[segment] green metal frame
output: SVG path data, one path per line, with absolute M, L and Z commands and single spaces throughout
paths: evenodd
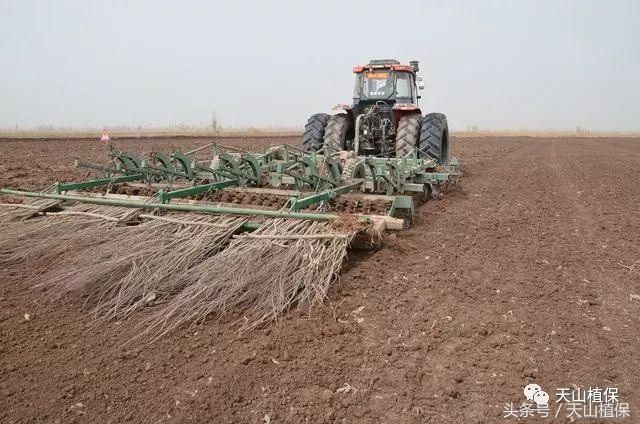
M 178 198 L 188 197 L 207 192 L 212 192 L 224 188 L 238 185 L 238 180 L 230 179 L 224 181 L 208 184 L 200 185 L 188 188 L 169 191 L 161 191 L 158 193 L 160 202 L 164 204 L 169 203 L 171 199 Z
M 337 197 L 342 194 L 355 190 L 361 187 L 364 181 L 365 180 L 359 179 L 359 180 L 334 188 L 325 190 L 305 197 L 298 198 L 290 202 L 289 209 L 292 210 L 298 210 L 306 208 L 313 204 L 322 202 L 323 201 L 327 201 Z
M 168 184 L 157 191 L 158 203 L 153 204 L 131 200 L 119 200 L 82 196 L 50 197 L 83 202 L 147 208 L 151 205 L 162 205 L 160 209 L 188 210 L 210 213 L 229 213 L 239 215 L 258 215 L 278 217 L 295 215 L 309 219 L 324 219 L 332 215 L 304 214 L 297 212 L 313 205 L 328 201 L 349 192 L 373 193 L 394 196 L 388 215 L 413 216 L 413 201 L 410 194 L 430 192 L 432 196 L 437 196 L 443 184 L 456 182 L 461 176 L 459 162 L 454 157 L 446 166 L 441 166 L 431 159 L 418 157 L 417 151 L 402 157 L 392 158 L 361 157 L 355 159 L 362 167 L 362 178 L 343 181 L 342 164 L 336 156 L 325 155 L 320 152 L 306 153 L 294 147 L 286 145 L 269 147 L 264 153 L 250 153 L 240 149 L 213 143 L 186 153 L 175 151 L 169 155 L 155 152 L 144 158 L 135 153 L 113 150 L 108 151 L 113 163 L 109 166 L 97 165 L 76 161 L 76 165 L 104 172 L 105 177 L 83 182 L 59 183 L 55 184 L 55 192 L 60 196 L 67 192 L 134 182 Z M 264 187 L 294 189 L 301 193 L 288 199 L 280 211 L 227 207 L 214 207 L 210 205 L 187 205 L 170 203 L 173 199 L 186 198 L 231 187 Z M 210 146 L 213 156 L 211 161 L 197 161 L 194 154 Z M 1 193 L 37 197 L 46 197 L 45 195 L 4 189 Z M 190 183 L 191 187 L 172 190 L 171 185 L 178 180 Z
M 111 178 L 107 178 L 85 181 L 86 182 L 63 183 L 55 183 L 55 189 L 58 194 L 68 191 L 75 190 L 83 190 L 104 185 L 110 185 L 144 180 L 145 176 L 141 174 L 137 174 L 133 175 L 129 175 Z
M 413 217 L 415 215 L 414 204 L 413 200 L 411 196 L 403 196 L 399 195 L 394 197 L 391 208 L 388 213 L 392 216 L 397 216 L 402 209 L 405 212 L 404 215 L 409 217 Z
M 77 161 L 77 165 L 103 171 L 108 178 L 113 174 L 129 174 L 142 175 L 147 182 L 164 180 L 170 182 L 180 179 L 188 180 L 195 184 L 202 180 L 224 181 L 231 179 L 237 180 L 240 187 L 268 185 L 274 187 L 281 187 L 291 180 L 296 190 L 305 190 L 322 191 L 343 186 L 341 179 L 342 165 L 333 157 L 315 153 L 301 154 L 290 146 L 272 147 L 264 153 L 249 153 L 239 149 L 221 146 L 213 143 L 214 165 L 199 163 L 192 156 L 176 151 L 169 155 L 154 153 L 150 155 L 154 165 L 130 152 L 111 151 L 110 155 L 114 158 L 115 164 L 111 167 L 89 164 Z M 457 161 L 453 158 L 448 166 L 439 166 L 431 159 L 418 157 L 415 153 L 396 158 L 378 158 L 372 157 L 362 158 L 362 162 L 365 167 L 365 182 L 361 191 L 390 195 L 424 191 L 422 185 L 455 182 L 459 174 Z
M 111 206 L 116 206 L 154 210 L 155 209 L 227 215 L 250 216 L 259 216 L 277 218 L 304 219 L 309 220 L 321 220 L 325 221 L 334 219 L 339 216 L 334 214 L 314 213 L 305 213 L 245 208 L 225 207 L 202 204 L 184 204 L 180 203 L 176 204 L 167 203 L 149 202 L 138 200 L 105 198 L 99 197 L 92 197 L 34 192 L 6 189 L 0 189 L 0 194 L 21 196 L 26 197 L 43 198 Z M 364 222 L 370 222 L 371 220 L 367 215 L 361 215 L 360 220 Z

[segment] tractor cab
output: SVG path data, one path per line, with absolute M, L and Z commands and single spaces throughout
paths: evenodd
M 353 67 L 356 78 L 353 97 L 355 106 L 361 103 L 368 103 L 382 101 L 386 102 L 390 105 L 394 103 L 411 104 L 417 105 L 419 97 L 417 90 L 424 87 L 423 82 L 415 75 L 418 70 L 418 62 L 414 61 L 409 65 L 402 65 L 396 60 L 371 60 L 368 65 Z

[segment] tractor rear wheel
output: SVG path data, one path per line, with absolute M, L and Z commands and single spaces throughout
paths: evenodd
M 302 149 L 307 152 L 314 152 L 322 148 L 323 144 L 323 140 L 325 133 L 325 128 L 329 119 L 329 115 L 325 113 L 319 113 L 311 116 L 305 126 L 302 143 Z
M 413 151 L 418 145 L 421 127 L 422 119 L 421 115 L 414 113 L 415 114 L 406 115 L 401 118 L 398 125 L 396 140 L 396 157 L 404 156 Z
M 350 118 L 347 114 L 342 113 L 330 116 L 325 129 L 324 142 L 325 154 L 335 153 L 336 152 L 345 149 L 346 141 L 348 132 L 351 126 Z
M 449 160 L 449 133 L 447 119 L 445 115 L 440 113 L 429 113 L 423 117 L 419 143 L 419 156 L 426 157 L 434 159 L 438 164 L 447 164 Z

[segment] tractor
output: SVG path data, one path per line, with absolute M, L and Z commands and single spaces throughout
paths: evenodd
M 418 61 L 410 61 L 409 66 L 392 59 L 383 60 L 372 60 L 366 65 L 354 66 L 355 84 L 352 105 L 339 104 L 328 113 L 318 113 L 311 115 L 305 127 L 302 144 L 303 151 L 312 152 L 323 151 L 326 155 L 342 151 L 352 151 L 358 156 L 391 157 L 402 157 L 416 153 L 418 158 L 429 158 L 441 165 L 446 165 L 449 161 L 450 146 L 448 125 L 446 116 L 441 113 L 429 113 L 423 116 L 418 102 L 421 97 L 417 91 L 425 88 L 421 78 L 417 76 L 419 65 Z

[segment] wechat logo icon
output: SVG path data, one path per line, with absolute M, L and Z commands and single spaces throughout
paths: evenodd
M 549 397 L 548 393 L 542 390 L 541 386 L 532 383 L 525 386 L 523 392 L 527 400 L 533 401 L 539 406 L 548 405 Z

